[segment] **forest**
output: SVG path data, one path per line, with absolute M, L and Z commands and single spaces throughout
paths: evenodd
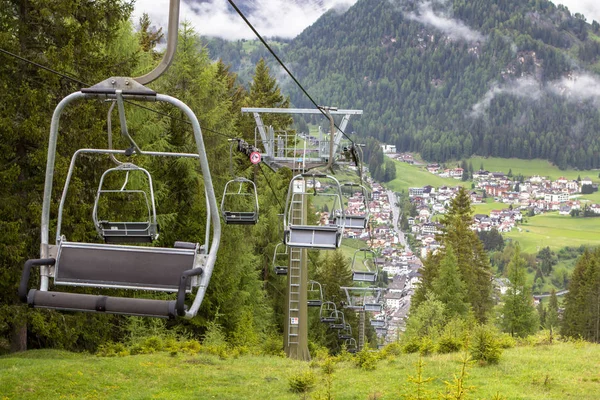
M 362 138 L 375 138 L 382 142 L 396 145 L 399 151 L 419 152 L 425 160 L 441 162 L 466 158 L 472 155 L 547 159 L 562 168 L 590 169 L 600 167 L 599 150 L 595 135 L 600 127 L 597 96 L 600 47 L 600 24 L 546 0 L 528 1 L 509 0 L 432 2 L 430 11 L 420 2 L 361 0 L 343 14 L 329 12 L 288 43 L 279 42 L 281 55 L 306 88 L 317 97 L 330 99 L 331 104 L 344 108 L 364 109 L 364 117 L 353 121 L 349 129 Z M 226 43 L 211 40 L 207 43 L 210 55 L 236 66 L 240 75 L 246 74 L 244 66 L 264 53 L 260 47 L 254 52 L 226 51 Z M 420 16 L 429 11 L 457 25 L 465 25 L 476 38 L 457 37 L 422 21 Z M 307 101 L 290 80 L 281 83 L 290 94 L 292 104 L 297 107 L 307 106 Z M 229 45 L 241 48 L 241 42 Z
M 282 241 L 282 223 L 280 217 L 292 171 L 284 169 L 274 172 L 262 165 L 252 166 L 247 156 L 235 152 L 230 156 L 231 138 L 253 139 L 255 123 L 252 118 L 241 114 L 241 106 L 268 107 L 287 107 L 289 103 L 263 61 L 257 61 L 249 88 L 241 85 L 228 65 L 211 60 L 195 29 L 185 22 L 181 25 L 176 58 L 167 72 L 151 85 L 152 89 L 178 98 L 190 106 L 199 118 L 208 155 L 212 178 L 219 200 L 226 184 L 235 175 L 252 179 L 258 187 L 260 218 L 255 226 L 233 226 L 223 230 L 220 249 L 208 292 L 197 317 L 190 320 L 152 320 L 114 315 L 67 313 L 30 308 L 20 303 L 17 292 L 25 260 L 39 257 L 40 219 L 48 136 L 53 109 L 64 96 L 112 76 L 138 76 L 149 71 L 163 57 L 154 49 L 163 32 L 150 29 L 151 22 L 145 15 L 140 21 L 130 22 L 132 3 L 125 1 L 106 0 L 95 2 L 22 2 L 4 1 L 0 3 L 1 48 L 0 81 L 4 89 L 0 95 L 0 153 L 0 254 L 0 345 L 2 351 L 49 347 L 78 351 L 95 350 L 102 344 L 125 341 L 148 332 L 171 332 L 182 337 L 202 338 L 209 332 L 221 332 L 229 342 L 239 345 L 257 346 L 279 337 L 283 324 L 283 308 L 286 279 L 274 275 L 272 258 L 276 244 Z M 206 226 L 206 206 L 203 199 L 204 181 L 197 166 L 189 162 L 140 158 L 136 163 L 152 172 L 160 231 L 157 246 L 171 246 L 174 241 L 203 242 Z M 60 128 L 53 199 L 59 198 L 70 159 L 75 150 L 86 147 L 107 148 L 107 103 L 99 102 L 78 103 L 64 114 Z M 141 148 L 157 151 L 189 152 L 195 146 L 190 126 L 172 108 L 150 104 L 142 108 L 125 103 L 128 128 Z M 65 206 L 62 232 L 70 241 L 101 242 L 92 222 L 92 209 L 100 175 L 111 163 L 83 157 L 74 174 Z M 327 293 L 334 301 L 340 296 L 339 285 L 349 284 L 351 274 L 347 260 L 339 254 L 323 256 L 317 253 L 311 256 L 311 276 L 327 286 Z M 311 330 L 312 340 L 323 345 L 339 346 L 337 335 L 318 324 Z M 265 119 L 265 123 L 278 127 L 288 127 L 292 120 L 284 115 Z M 116 148 L 128 147 L 118 131 L 116 112 L 112 117 Z M 57 211 L 55 202 L 51 211 L 51 230 L 55 230 Z M 75 288 L 76 293 L 90 293 L 91 289 Z M 41 68 L 33 63 L 51 68 L 54 72 Z M 38 275 L 29 284 L 35 287 Z
M 150 20 L 130 21 L 131 3 L 106 0 L 71 7 L 69 2 L 51 1 L 39 3 L 0 1 L 1 47 L 0 80 L 4 90 L 0 91 L 0 166 L 0 277 L 0 351 L 48 348 L 95 352 L 120 343 L 131 343 L 136 338 L 171 333 L 179 338 L 221 342 L 239 349 L 257 348 L 279 355 L 285 303 L 285 281 L 274 273 L 272 257 L 282 235 L 280 214 L 291 174 L 289 170 L 270 171 L 262 165 L 252 166 L 244 155 L 230 155 L 230 138 L 252 139 L 254 134 L 254 121 L 240 112 L 241 107 L 288 107 L 291 103 L 263 59 L 256 60 L 248 87 L 241 85 L 228 63 L 213 60 L 195 29 L 187 23 L 181 25 L 176 59 L 166 74 L 153 84 L 151 88 L 177 97 L 189 104 L 201 121 L 216 191 L 221 193 L 233 174 L 256 181 L 261 216 L 257 225 L 225 228 L 212 280 L 198 316 L 194 319 L 154 320 L 114 315 L 72 313 L 30 308 L 20 303 L 16 292 L 25 260 L 39 255 L 40 219 L 49 126 L 54 105 L 68 94 L 113 75 L 135 76 L 151 69 L 161 57 L 155 48 L 162 32 L 150 30 Z M 495 364 L 506 339 L 531 335 L 542 328 L 574 338 L 600 342 L 600 251 L 584 249 L 570 280 L 561 321 L 555 292 L 547 305 L 535 310 L 524 272 L 531 257 L 522 254 L 517 244 L 510 251 L 490 257 L 485 248 L 502 250 L 495 237 L 480 238 L 469 228 L 473 216 L 467 190 L 461 189 L 442 219 L 441 251 L 426 257 L 411 307 L 411 316 L 399 346 L 405 352 L 454 352 L 475 345 L 473 358 Z M 196 200 L 205 183 L 196 165 L 187 162 L 143 161 L 142 165 L 154 172 L 161 235 L 157 244 L 163 247 L 177 240 L 200 242 L 205 235 L 206 205 Z M 189 127 L 171 108 L 154 106 L 143 108 L 126 105 L 130 130 L 144 148 L 185 152 L 194 146 Z M 107 103 L 79 103 L 64 116 L 55 180 L 65 178 L 71 154 L 80 147 L 107 146 Z M 90 220 L 97 179 L 108 165 L 85 159 L 77 170 L 65 209 L 64 234 L 72 241 L 100 241 Z M 339 251 L 309 253 L 309 276 L 323 284 L 325 298 L 340 305 L 344 300 L 340 287 L 353 285 L 348 259 Z M 337 335 L 312 313 L 308 331 L 312 350 L 326 349 L 334 353 L 344 352 Z M 385 138 L 374 134 L 364 149 L 373 178 L 391 180 L 396 169 L 384 157 L 376 140 Z M 441 44 L 432 54 L 441 62 L 469 49 L 456 43 Z M 498 273 L 511 281 L 506 294 L 499 298 L 492 287 L 493 261 Z M 468 141 L 449 136 L 449 124 L 425 123 L 430 132 L 465 146 Z M 554 255 L 543 249 L 538 256 L 542 278 L 550 278 Z M 495 57 L 502 59 L 502 48 L 509 55 L 505 39 L 491 29 L 488 40 L 499 46 Z M 499 2 L 498 19 L 522 9 L 509 2 Z M 572 25 L 569 18 L 563 27 L 579 32 L 578 41 L 586 40 L 587 25 Z M 286 128 L 293 124 L 289 116 L 264 120 L 275 127 Z M 9 55 L 7 51 L 61 72 L 62 76 Z M 463 4 L 462 12 L 477 21 L 475 3 Z M 435 146 L 452 153 L 453 146 L 435 138 Z M 554 53 L 535 38 L 540 53 L 547 57 Z M 549 80 L 560 76 L 561 70 L 545 70 Z M 346 321 L 356 328 L 356 313 L 347 313 Z M 410 94 L 417 97 L 429 91 L 412 87 Z M 394 29 L 417 29 L 412 23 L 397 25 Z M 52 229 L 56 229 L 56 205 L 52 205 Z M 367 341 L 375 345 L 374 330 L 369 328 Z M 549 36 L 545 39 L 566 46 L 560 37 Z M 375 10 L 386 5 L 360 1 Z M 480 29 L 490 26 L 486 18 L 480 17 Z M 582 135 L 576 144 L 592 147 Z M 382 65 L 372 60 L 374 77 Z M 456 106 L 451 97 L 438 105 Z M 541 146 L 558 146 L 547 137 Z M 62 188 L 55 184 L 53 196 L 59 197 Z M 348 18 L 356 18 L 357 6 L 349 11 Z M 449 64 L 437 72 L 452 74 Z M 567 12 L 550 8 L 548 14 Z M 426 106 L 420 112 L 430 118 Z M 536 123 L 548 122 L 538 115 Z M 363 117 L 362 123 L 376 124 Z M 115 144 L 125 146 L 121 138 Z M 566 146 L 559 146 L 564 156 Z

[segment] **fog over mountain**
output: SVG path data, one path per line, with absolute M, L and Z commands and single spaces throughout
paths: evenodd
M 322 14 L 331 9 L 344 12 L 358 0 L 237 0 L 236 4 L 260 33 L 266 37 L 294 38 L 306 28 L 315 22 Z M 201 35 L 217 37 L 229 40 L 250 39 L 257 38 L 226 0 L 183 0 L 181 6 L 180 21 L 188 20 Z M 135 23 L 144 12 L 148 13 L 154 24 L 166 28 L 169 0 L 138 0 L 135 5 L 134 18 Z

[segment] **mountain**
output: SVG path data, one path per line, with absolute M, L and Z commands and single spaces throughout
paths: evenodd
M 600 145 L 596 137 L 600 130 L 599 95 L 600 24 L 595 21 L 590 25 L 581 14 L 572 14 L 565 8 L 544 0 L 449 0 L 440 2 L 360 0 L 343 14 L 329 11 L 283 48 L 279 54 L 312 96 L 321 103 L 339 107 L 364 109 L 364 116 L 354 120 L 348 130 L 395 145 L 399 150 L 420 152 L 425 159 L 439 161 L 456 160 L 473 155 L 549 159 L 563 169 L 568 166 L 584 169 L 600 167 Z M 285 87 L 296 107 L 312 106 L 301 92 L 291 84 Z
M 342 16 L 328 13 L 291 42 L 287 50 L 286 58 L 299 78 L 314 97 L 340 107 L 365 109 L 364 116 L 351 127 L 362 135 L 396 145 L 399 150 L 420 152 L 427 160 L 445 161 L 473 155 L 549 159 L 561 167 L 600 168 L 600 147 L 596 138 L 600 128 L 598 108 L 600 81 L 592 71 L 599 71 L 600 40 L 598 23 L 588 24 L 579 13 L 573 16 L 562 6 L 556 7 L 548 1 L 494 0 L 456 0 L 439 3 L 360 0 Z M 296 106 L 308 106 L 308 101 L 295 89 L 291 98 Z

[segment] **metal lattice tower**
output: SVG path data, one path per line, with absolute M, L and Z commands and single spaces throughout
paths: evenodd
M 359 330 L 358 334 L 359 338 L 358 343 L 358 349 L 359 351 L 363 349 L 364 345 L 365 335 L 365 311 L 360 309 L 359 314 L 359 321 L 358 330 Z
M 301 360 L 310 360 L 310 354 L 308 350 L 307 336 L 308 326 L 307 293 L 307 260 L 306 249 L 296 248 L 290 248 L 290 253 L 288 273 L 288 286 L 286 319 L 284 326 L 285 332 L 284 345 L 284 349 L 288 357 Z M 294 198 L 292 202 L 292 208 L 291 223 L 301 225 L 306 223 L 306 217 L 307 203 L 306 196 L 302 195 L 298 198 Z

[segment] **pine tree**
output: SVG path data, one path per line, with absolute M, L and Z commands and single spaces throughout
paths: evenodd
M 508 277 L 510 284 L 508 291 L 503 297 L 504 304 L 502 308 L 502 324 L 504 331 L 509 333 L 513 336 L 524 337 L 535 332 L 538 328 L 539 324 L 539 318 L 532 301 L 531 290 L 527 287 L 525 262 L 522 258 L 519 245 L 517 244 L 513 258 L 509 264 L 508 269 Z
M 546 317 L 544 326 L 548 329 L 555 329 L 559 327 L 558 299 L 557 298 L 555 289 L 553 288 L 551 291 L 548 306 L 546 313 Z
M 286 97 L 282 94 L 275 78 L 270 75 L 270 71 L 264 59 L 261 58 L 257 64 L 246 102 L 247 106 L 252 107 L 283 108 L 289 108 L 290 102 L 289 97 Z M 291 115 L 287 114 L 263 114 L 262 118 L 265 126 L 273 126 L 274 131 L 287 130 L 293 125 L 293 119 Z M 252 116 L 247 116 L 244 120 L 243 130 L 253 133 L 255 124 Z
M 572 273 L 568 288 L 569 292 L 565 295 L 564 304 L 565 308 L 563 316 L 563 321 L 561 329 L 561 333 L 566 336 L 575 337 L 583 337 L 587 317 L 587 300 L 585 294 L 587 282 L 585 280 L 587 271 L 592 261 L 592 255 L 587 248 L 578 260 Z
M 432 284 L 439 274 L 441 261 L 445 255 L 447 246 L 451 246 L 455 253 L 461 277 L 465 284 L 467 294 L 466 297 L 478 321 L 485 321 L 492 306 L 492 299 L 491 268 L 488 257 L 484 250 L 481 242 L 475 233 L 470 228 L 472 221 L 472 210 L 468 193 L 462 186 L 452 201 L 450 208 L 441 221 L 444 226 L 443 233 L 437 238 L 444 247 L 435 254 L 429 254 L 424 262 L 424 266 L 421 270 L 421 282 L 417 288 L 412 299 L 411 310 L 418 308 L 419 304 L 425 300 L 427 292 L 433 290 Z
M 445 254 L 440 263 L 439 275 L 432 281 L 432 289 L 438 300 L 445 304 L 445 315 L 448 320 L 454 317 L 465 317 L 469 310 L 469 305 L 466 301 L 466 291 L 465 284 L 461 278 L 460 273 L 458 269 L 457 260 L 451 245 L 449 244 L 446 248 Z

